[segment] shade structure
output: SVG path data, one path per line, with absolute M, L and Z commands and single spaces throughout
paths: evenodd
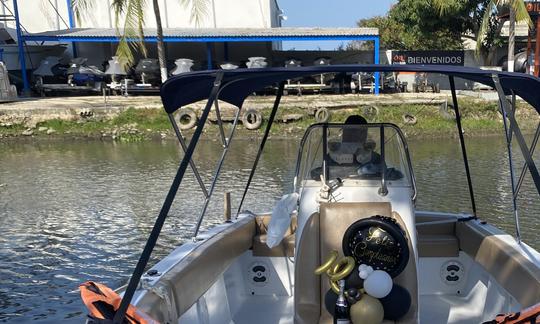
M 382 72 L 420 72 L 442 74 L 481 83 L 493 87 L 493 75 L 497 75 L 505 92 L 509 95 L 512 91 L 530 104 L 540 113 L 540 79 L 526 74 L 505 72 L 457 66 L 427 65 L 330 65 L 328 66 L 319 66 L 279 68 L 220 70 L 211 70 L 188 73 L 173 77 L 166 81 L 161 88 L 161 95 L 166 111 L 170 113 L 181 107 L 207 98 L 212 88 L 217 74 L 223 72 L 222 87 L 220 92 L 219 99 L 240 107 L 246 97 L 256 91 L 286 80 L 323 73 L 348 73 L 365 72 L 369 73 Z

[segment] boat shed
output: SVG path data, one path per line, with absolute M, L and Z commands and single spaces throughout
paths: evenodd
M 286 41 L 364 41 L 373 42 L 374 47 L 373 60 L 368 63 L 379 64 L 379 33 L 377 28 L 310 28 L 288 27 L 275 27 L 271 28 L 163 28 L 164 40 L 168 49 L 176 43 L 193 43 L 189 46 L 199 47 L 204 46 L 206 53 L 207 70 L 216 67 L 211 63 L 218 55 L 220 60 L 227 61 L 234 59 L 238 60 L 239 55 L 244 55 L 243 59 L 247 59 L 240 46 L 235 50 L 235 45 L 243 43 L 257 43 L 262 44 L 262 48 L 266 48 L 266 53 L 271 56 L 272 50 L 281 50 L 281 42 Z M 21 33 L 19 43 L 29 42 L 27 41 L 70 43 L 82 46 L 86 43 L 117 43 L 120 38 L 115 28 L 73 28 L 67 29 L 33 33 Z M 144 28 L 144 40 L 149 43 L 157 42 L 156 28 Z M 29 90 L 28 80 L 25 76 L 26 70 L 21 61 L 25 91 Z M 379 78 L 377 73 L 375 77 L 374 93 L 379 93 Z M 24 57 L 24 53 L 20 51 L 20 57 Z M 260 53 L 253 56 L 264 56 Z

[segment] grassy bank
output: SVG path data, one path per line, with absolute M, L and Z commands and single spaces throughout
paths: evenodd
M 35 137 L 100 138 L 124 141 L 138 141 L 156 138 L 173 138 L 174 134 L 166 114 L 160 109 L 138 109 L 130 108 L 111 119 L 96 118 L 92 116 L 70 121 L 54 119 L 38 123 L 36 125 L 12 124 L 5 123 L 0 125 L 0 137 L 8 137 L 30 136 Z M 435 105 L 404 104 L 390 107 L 354 106 L 331 110 L 331 122 L 343 122 L 350 114 L 359 114 L 364 116 L 371 122 L 389 122 L 400 126 L 406 135 L 410 137 L 451 137 L 456 136 L 456 128 L 452 110 L 446 111 Z M 461 100 L 460 105 L 463 127 L 467 136 L 474 136 L 496 134 L 500 134 L 502 130 L 502 120 L 495 102 L 467 100 Z M 315 119 L 307 113 L 306 109 L 294 108 L 288 108 L 279 112 L 271 134 L 274 138 L 301 136 L 308 125 L 315 123 Z M 534 131 L 538 121 L 538 114 L 527 105 L 520 103 L 517 108 L 516 115 L 521 127 L 524 132 Z M 244 137 L 254 137 L 261 136 L 264 128 L 267 123 L 270 109 L 261 109 L 265 120 L 260 130 L 250 131 L 239 125 L 235 136 Z M 204 131 L 208 137 L 218 136 L 219 128 L 215 123 L 209 122 Z M 282 122 L 286 117 L 295 114 L 303 116 L 299 121 Z M 404 117 L 405 113 L 417 119 L 414 124 L 405 122 Z M 189 136 L 192 130 L 186 132 Z

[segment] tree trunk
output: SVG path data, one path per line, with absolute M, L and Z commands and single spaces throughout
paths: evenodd
M 162 82 L 166 81 L 168 77 L 166 59 L 164 43 L 163 38 L 163 30 L 161 20 L 159 5 L 159 0 L 153 0 L 153 6 L 155 15 L 157 31 L 157 47 L 158 59 L 160 67 L 161 78 Z
M 510 7 L 509 28 L 508 49 L 508 71 L 510 72 L 514 72 L 514 61 L 515 35 L 515 25 L 516 21 L 515 12 L 511 5 Z

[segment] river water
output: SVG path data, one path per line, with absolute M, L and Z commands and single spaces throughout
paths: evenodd
M 0 142 L 0 321 L 48 323 L 83 321 L 86 312 L 79 298 L 78 285 L 87 280 L 99 281 L 115 288 L 125 283 L 134 267 L 172 180 L 181 155 L 175 142 L 118 143 L 95 141 L 45 141 L 29 143 Z M 470 212 L 470 205 L 459 143 L 452 139 L 436 140 L 412 140 L 409 144 L 418 185 L 417 209 L 459 212 Z M 479 216 L 511 233 L 515 233 L 511 204 L 511 195 L 507 156 L 502 138 L 491 137 L 467 140 Z M 269 211 L 280 195 L 290 192 L 299 139 L 269 141 L 244 208 L 254 211 Z M 202 196 L 191 172 L 184 181 L 159 240 L 152 262 L 165 255 L 189 236 L 199 212 Z M 204 229 L 221 221 L 223 191 L 232 191 L 233 210 L 237 205 L 259 142 L 255 140 L 240 140 L 232 147 L 216 189 L 215 199 L 211 202 Z M 531 180 L 527 177 L 519 200 L 522 234 L 526 242 L 539 250 L 540 238 L 538 233 L 540 202 Z M 204 141 L 195 160 L 207 185 L 219 155 L 220 145 L 214 141 Z M 516 166 L 521 166 L 521 159 L 516 159 Z

